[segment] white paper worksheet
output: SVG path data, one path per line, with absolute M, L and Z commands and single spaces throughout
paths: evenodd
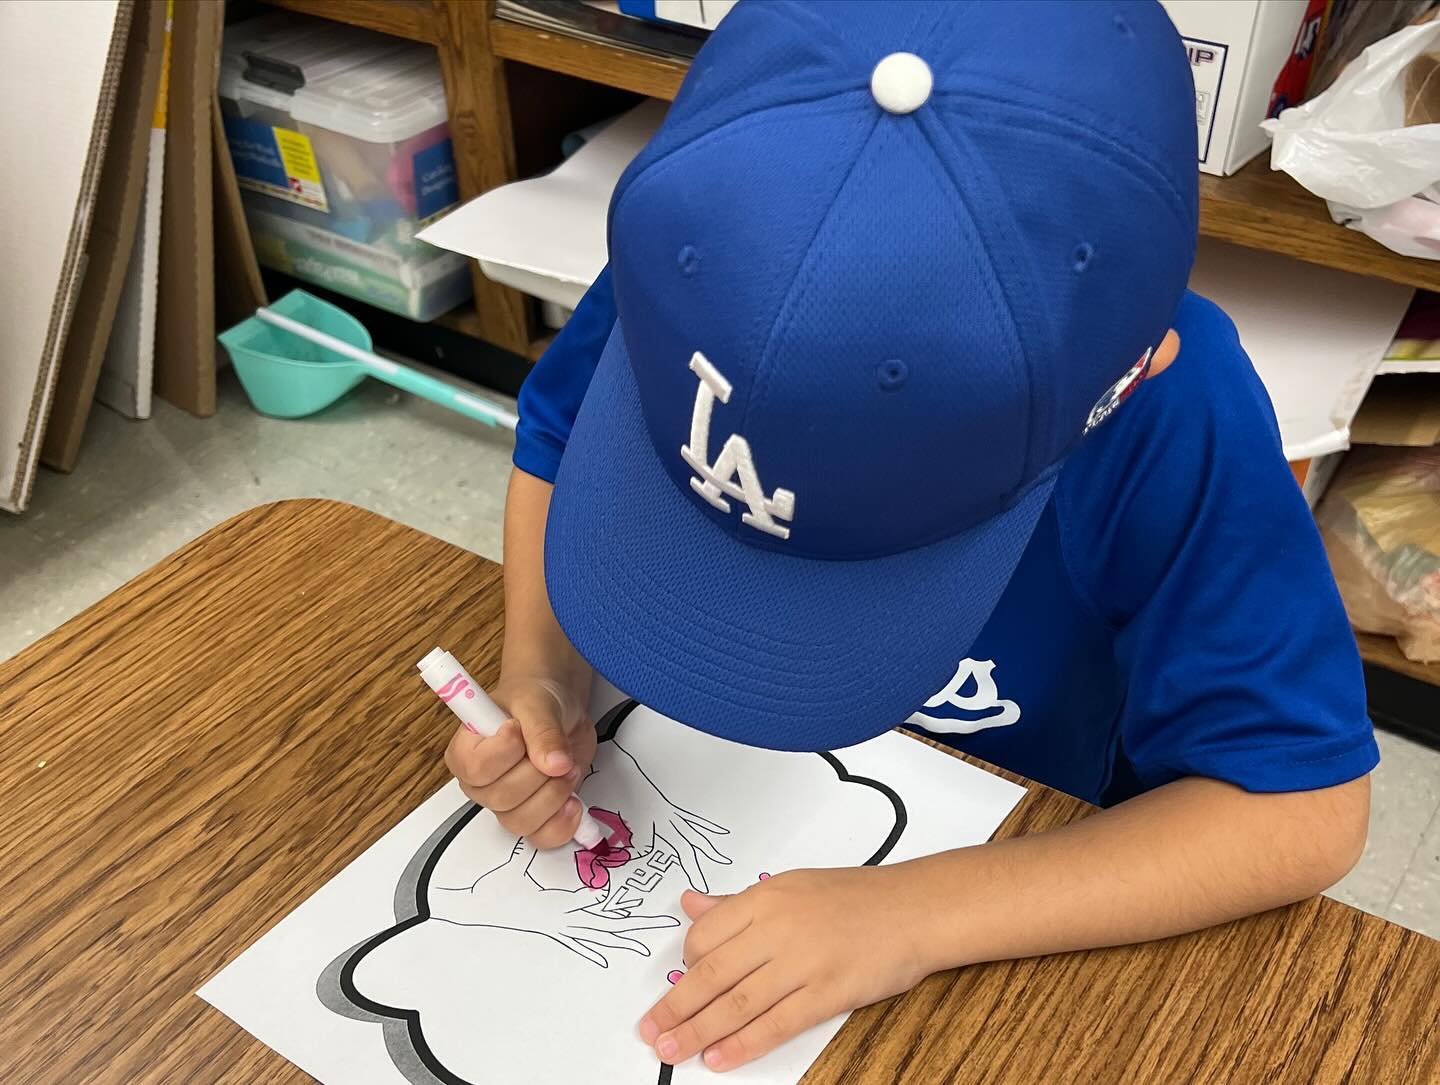
M 833 754 L 774 752 L 730 744 L 625 701 L 601 718 L 599 751 L 580 794 L 610 828 L 615 849 L 604 855 L 568 847 L 540 853 L 503 831 L 489 813 L 468 802 L 453 782 L 428 800 L 204 986 L 198 994 L 266 1044 L 327 1085 L 550 1085 L 584 1080 L 616 1085 L 662 1085 L 716 1080 L 695 1059 L 670 1071 L 636 1035 L 638 1019 L 678 976 L 686 922 L 678 898 L 687 886 L 729 894 L 786 869 L 893 862 L 987 840 L 1023 795 L 1024 789 L 894 732 Z M 838 1017 L 725 1078 L 731 1082 L 793 1085 L 844 1022 Z

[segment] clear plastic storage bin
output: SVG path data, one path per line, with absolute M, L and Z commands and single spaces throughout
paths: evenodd
M 416 320 L 429 320 L 466 300 L 471 292 L 467 260 L 416 240 L 418 229 L 456 204 L 459 197 L 442 81 L 434 49 L 354 28 L 280 13 L 242 22 L 226 30 L 219 87 L 224 125 L 260 263 Z

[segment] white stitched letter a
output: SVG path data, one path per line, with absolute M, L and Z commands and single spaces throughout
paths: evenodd
M 775 521 L 793 521 L 795 494 L 779 487 L 767 498 L 755 466 L 752 451 L 745 438 L 737 434 L 730 434 L 713 464 L 708 459 L 710 422 L 715 402 L 728 403 L 733 387 L 698 350 L 693 355 L 688 367 L 700 378 L 692 414 L 689 443 L 681 447 L 681 457 L 697 474 L 689 480 L 691 487 L 716 509 L 729 513 L 730 505 L 725 496 L 745 503 L 749 510 L 742 515 L 742 523 L 782 539 L 788 539 L 791 530 Z
M 912 714 L 906 722 L 936 733 L 969 734 L 986 729 L 1012 725 L 1020 720 L 1021 713 L 1017 702 L 1000 697 L 993 675 L 995 664 L 992 660 L 961 659 L 950 682 L 925 702 L 924 708 L 932 709 L 947 706 L 969 712 L 991 712 L 978 719 L 971 720 L 929 715 L 922 711 Z M 963 687 L 973 682 L 975 691 L 971 696 L 962 693 Z

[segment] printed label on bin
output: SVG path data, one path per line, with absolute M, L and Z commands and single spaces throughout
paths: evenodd
M 309 139 L 301 133 L 227 115 L 224 125 L 239 186 L 324 212 L 330 211 L 320 173 Z
M 1182 38 L 1190 61 L 1195 89 L 1199 163 L 1207 163 L 1216 118 L 1224 68 L 1228 50 L 1225 44 L 1189 38 Z
M 448 138 L 415 153 L 412 158 L 416 209 L 416 217 L 424 224 L 458 202 L 459 196 L 452 141 Z

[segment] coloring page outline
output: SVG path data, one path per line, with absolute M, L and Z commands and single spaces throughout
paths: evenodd
M 506 857 L 463 886 L 433 884 L 447 851 L 483 809 L 469 802 L 445 819 L 408 861 L 394 890 L 395 923 L 336 956 L 317 978 L 314 993 L 331 1013 L 381 1025 L 386 1049 L 398 1072 L 413 1085 L 486 1085 L 451 1068 L 427 1039 L 422 1010 L 389 1004 L 365 994 L 355 975 L 370 956 L 413 930 L 433 921 L 546 937 L 592 967 L 609 968 L 607 952 L 651 955 L 642 935 L 682 924 L 680 915 L 635 913 L 641 899 L 624 896 L 630 886 L 646 887 L 672 866 L 680 866 L 691 887 L 705 891 L 705 863 L 729 865 L 721 847 L 730 830 L 705 816 L 675 804 L 616 739 L 623 723 L 641 705 L 627 699 L 604 714 L 597 728 L 601 751 L 611 746 L 612 763 L 633 768 L 658 797 L 668 817 L 630 827 L 615 811 L 595 810 L 610 829 L 617 854 L 575 852 L 577 889 L 546 887 L 530 871 L 539 854 L 518 839 Z M 473 906 L 460 895 L 476 893 L 489 878 L 493 885 L 521 886 L 560 924 L 558 930 L 536 929 L 537 921 L 519 916 L 504 922 L 465 921 L 436 914 L 431 894 L 457 894 L 439 899 L 464 910 Z M 799 755 L 824 759 L 839 783 L 871 788 L 885 798 L 891 809 L 891 825 L 877 848 L 860 865 L 877 865 L 893 852 L 910 820 L 903 798 L 893 787 L 871 777 L 853 774 L 833 752 Z M 669 1085 L 675 1068 L 654 1061 L 653 1075 L 635 1085 Z M 487 899 L 498 902 L 502 896 L 485 885 Z M 610 877 L 611 870 L 624 871 L 628 878 Z M 637 863 L 633 873 L 623 869 L 629 863 Z M 635 846 L 634 836 L 650 842 Z

